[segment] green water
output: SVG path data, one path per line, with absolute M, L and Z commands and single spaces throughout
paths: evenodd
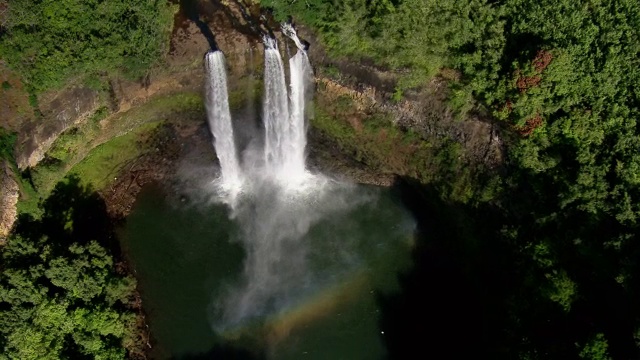
M 259 358 L 274 359 L 380 359 L 385 357 L 384 334 L 380 327 L 379 296 L 398 291 L 397 275 L 411 267 L 413 220 L 390 189 L 370 187 L 348 187 L 329 192 L 310 201 L 293 198 L 289 207 L 265 196 L 262 206 L 249 203 L 245 212 L 237 211 L 231 220 L 228 206 L 207 200 L 207 196 L 173 196 L 180 189 L 167 191 L 156 185 L 144 188 L 120 233 L 124 248 L 136 272 L 153 342 L 152 357 L 159 359 Z M 296 234 L 275 245 L 278 234 L 289 234 L 287 227 L 298 227 Z M 265 228 L 264 223 L 268 223 L 266 239 L 257 233 Z M 247 299 L 248 306 L 238 311 L 242 298 Z M 276 211 L 284 206 L 287 211 Z

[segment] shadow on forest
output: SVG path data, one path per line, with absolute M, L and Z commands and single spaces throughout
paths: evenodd
M 414 268 L 400 277 L 401 293 L 378 297 L 382 315 L 379 323 L 389 359 L 406 359 L 416 357 L 445 359 L 486 357 L 496 359 L 513 359 L 522 354 L 530 354 L 534 358 L 577 359 L 582 347 L 595 337 L 595 333 L 603 333 L 608 341 L 610 355 L 617 359 L 632 359 L 638 356 L 631 334 L 638 311 L 632 308 L 629 294 L 624 292 L 621 286 L 614 286 L 613 277 L 599 274 L 595 265 L 589 263 L 601 255 L 586 256 L 580 253 L 565 254 L 559 261 L 576 283 L 578 295 L 568 311 L 550 299 L 548 273 L 523 250 L 524 244 L 514 242 L 502 234 L 503 225 L 510 223 L 504 212 L 487 206 L 476 208 L 451 205 L 440 200 L 435 190 L 415 183 L 410 180 L 399 180 L 396 184 L 405 205 L 415 216 L 417 223 L 417 244 L 414 253 Z M 532 227 L 530 232 L 519 237 L 518 241 L 526 241 L 538 235 Z
M 417 242 L 414 254 L 414 268 L 408 273 L 400 276 L 402 293 L 378 298 L 382 311 L 380 326 L 383 332 L 389 359 L 409 359 L 414 354 L 422 354 L 426 358 L 458 358 L 477 357 L 483 354 L 483 349 L 496 340 L 490 335 L 500 331 L 496 328 L 502 319 L 500 299 L 505 297 L 504 290 L 516 280 L 513 272 L 501 270 L 511 267 L 510 262 L 515 260 L 506 248 L 486 238 L 491 237 L 489 223 L 479 221 L 485 228 L 474 228 L 474 219 L 461 217 L 464 210 L 455 208 L 440 201 L 434 191 L 420 187 L 405 180 L 400 180 L 395 184 L 405 205 L 413 214 L 417 222 Z M 490 249 L 479 243 L 480 239 L 494 246 Z
M 42 202 L 40 206 L 43 212 L 40 219 L 36 219 L 28 214 L 20 214 L 16 223 L 15 234 L 36 243 L 44 237 L 55 240 L 49 242 L 54 251 L 58 250 L 65 251 L 72 242 L 84 245 L 93 240 L 97 241 L 101 245 L 109 249 L 110 254 L 117 257 L 121 254 L 119 243 L 115 235 L 113 222 L 107 212 L 106 204 L 99 194 L 89 187 L 83 186 L 78 176 L 72 175 L 57 184 L 47 199 Z

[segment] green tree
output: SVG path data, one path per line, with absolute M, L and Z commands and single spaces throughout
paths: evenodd
M 62 85 L 69 77 L 81 75 L 98 75 L 116 71 L 132 77 L 139 77 L 151 66 L 158 61 L 168 46 L 168 37 L 172 22 L 172 8 L 164 0 L 142 1 L 65 0 L 59 1 L 37 0 L 11 0 L 8 6 L 9 11 L 6 33 L 0 36 L 0 56 L 21 73 L 28 87 L 36 93 Z
M 132 309 L 136 283 L 132 277 L 123 275 L 116 271 L 113 257 L 120 255 L 113 252 L 113 232 L 109 225 L 104 204 L 96 194 L 80 186 L 77 178 L 73 177 L 57 185 L 52 194 L 42 205 L 44 214 L 39 220 L 25 216 L 21 218 L 15 233 L 8 241 L 0 257 L 0 346 L 5 359 L 53 359 L 87 357 L 98 359 L 123 359 L 135 346 L 137 313 Z

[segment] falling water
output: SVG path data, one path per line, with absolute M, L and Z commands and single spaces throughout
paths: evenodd
M 289 309 L 297 307 L 337 279 L 347 275 L 359 262 L 346 244 L 351 243 L 351 235 L 344 238 L 332 233 L 326 238 L 336 242 L 330 247 L 337 266 L 329 272 L 317 272 L 315 258 L 324 256 L 325 251 L 314 252 L 310 232 L 318 232 L 323 223 L 337 214 L 348 214 L 359 206 L 374 200 L 373 196 L 360 192 L 354 192 L 351 185 L 334 182 L 319 174 L 312 175 L 306 171 L 305 163 L 307 102 L 311 94 L 312 71 L 305 45 L 300 40 L 291 25 L 282 24 L 282 32 L 296 44 L 295 53 L 289 60 L 290 84 L 286 83 L 284 64 L 275 38 L 264 35 L 264 93 L 262 115 L 264 133 L 253 133 L 250 141 L 243 143 L 242 138 L 238 148 L 242 150 L 242 169 L 238 159 L 228 102 L 224 57 L 219 51 L 207 54 L 206 61 L 209 78 L 207 98 L 207 110 L 215 147 L 221 166 L 221 183 L 229 190 L 223 194 L 241 195 L 237 199 L 233 196 L 231 217 L 239 229 L 234 239 L 242 244 L 244 254 L 242 275 L 235 286 L 228 287 L 211 306 L 212 322 L 217 331 L 226 331 L 240 325 L 284 313 Z
M 291 24 L 287 23 L 282 23 L 281 25 L 281 29 L 284 35 L 285 35 L 294 41 L 299 50 L 304 51 L 306 51 L 305 47 L 300 40 L 297 35 L 297 33 Z
M 220 50 L 206 53 L 205 61 L 208 78 L 207 87 L 206 102 L 207 115 L 210 128 L 214 138 L 214 145 L 221 169 L 221 186 L 227 191 L 237 190 L 241 186 L 242 175 L 235 144 L 228 99 L 227 81 L 224 55 Z
M 282 24 L 283 33 L 294 41 L 298 49 L 297 54 L 290 59 L 290 89 L 289 102 L 287 102 L 287 93 L 283 63 L 274 38 L 264 37 L 265 49 L 265 94 L 264 105 L 265 145 L 266 173 L 273 177 L 278 182 L 288 184 L 298 184 L 308 176 L 305 167 L 306 129 L 305 120 L 306 91 L 310 79 L 311 67 L 304 47 L 298 38 L 294 29 L 289 24 Z
M 290 100 L 290 133 L 292 149 L 289 160 L 290 162 L 288 168 L 295 169 L 298 171 L 295 175 L 300 176 L 304 176 L 305 164 L 306 130 L 305 117 L 306 95 L 310 82 L 311 67 L 306 52 L 302 50 L 300 50 L 289 60 L 290 68 L 291 89 Z
M 283 63 L 275 39 L 264 37 L 265 51 L 264 95 L 263 112 L 263 120 L 265 128 L 265 146 L 264 151 L 267 176 L 280 180 L 284 180 L 290 175 L 297 173 L 301 170 L 289 168 L 289 160 L 292 150 L 290 124 L 287 93 Z

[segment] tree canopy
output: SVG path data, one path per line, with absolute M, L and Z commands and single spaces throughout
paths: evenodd
M 522 337 L 515 341 L 521 344 L 509 354 L 509 358 L 573 358 L 596 359 L 637 357 L 640 325 L 639 311 L 624 304 L 637 303 L 640 286 L 637 277 L 640 252 L 637 235 L 640 230 L 640 88 L 640 3 L 634 0 L 555 1 L 511 0 L 492 1 L 484 0 L 309 0 L 305 1 L 263 0 L 261 5 L 271 7 L 278 18 L 289 15 L 315 30 L 332 55 L 371 59 L 399 72 L 399 89 L 422 86 L 445 70 L 455 70 L 460 76 L 448 77 L 450 105 L 462 112 L 471 109 L 500 127 L 507 157 L 503 166 L 495 176 L 501 178 L 502 191 L 489 200 L 499 211 L 501 218 L 490 241 L 499 241 L 518 251 L 527 267 L 514 296 L 514 307 L 528 308 L 534 313 L 549 301 L 586 331 L 567 343 L 536 342 Z M 550 313 L 540 313 L 550 324 L 565 321 L 546 317 Z M 583 319 L 585 308 L 593 317 L 588 321 Z M 602 299 L 602 294 L 609 294 L 609 302 Z M 518 329 L 510 328 L 503 331 L 518 333 Z
M 69 77 L 81 75 L 95 76 L 115 71 L 134 77 L 139 76 L 159 59 L 166 49 L 172 21 L 172 9 L 165 0 L 136 1 L 72 0 L 54 1 L 44 0 L 11 0 L 8 4 L 7 29 L 0 36 L 0 56 L 21 73 L 33 93 L 61 86 Z
M 104 203 L 96 193 L 80 185 L 78 178 L 73 177 L 57 185 L 48 199 L 42 203 L 43 216 L 37 220 L 24 214 L 20 219 L 15 232 L 9 239 L 0 256 L 0 359 L 123 359 L 128 354 L 135 354 L 139 334 L 137 329 L 138 315 L 135 309 L 135 279 L 118 270 L 119 255 Z

